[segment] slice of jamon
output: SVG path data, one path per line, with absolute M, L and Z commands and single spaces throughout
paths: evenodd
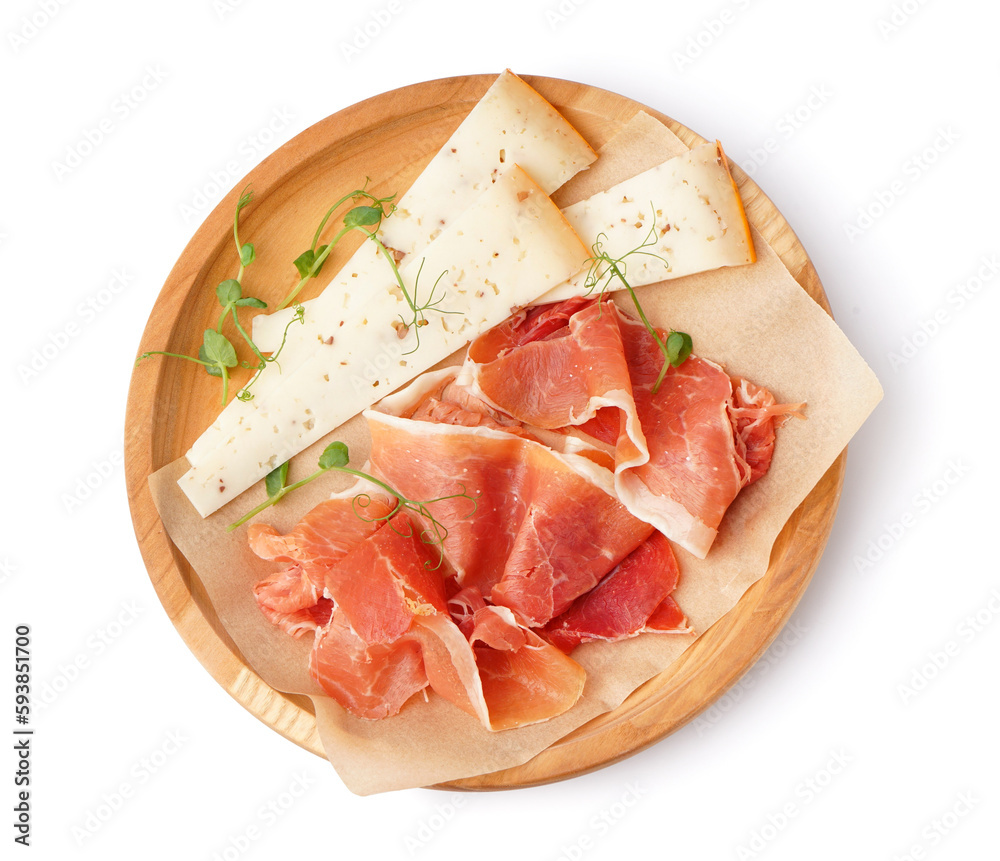
M 474 396 L 464 387 L 455 383 L 452 377 L 442 379 L 442 384 L 438 390 L 426 394 L 405 417 L 420 421 L 433 422 L 470 427 L 487 427 L 497 430 L 502 430 L 520 436 L 526 436 L 519 421 L 501 413 L 481 399 Z
M 414 615 L 447 614 L 441 550 L 429 545 L 406 514 L 400 514 L 358 544 L 339 561 L 328 569 L 325 576 L 325 594 L 333 600 L 356 634 L 367 644 L 391 643 L 408 631 Z
M 584 686 L 585 672 L 577 663 L 518 623 L 510 609 L 483 605 L 474 615 L 469 638 L 450 617 L 441 614 L 415 618 L 412 636 L 419 640 L 429 684 L 434 691 L 478 720 L 490 731 L 509 729 L 543 721 L 563 713 L 577 702 Z
M 298 562 L 276 572 L 255 585 L 254 595 L 260 609 L 268 620 L 296 638 L 308 631 L 314 631 L 328 622 L 333 606 L 332 601 L 324 598 Z
M 299 563 L 309 572 L 321 572 L 338 560 L 363 539 L 377 530 L 382 524 L 381 519 L 392 511 L 392 502 L 380 497 L 373 497 L 367 507 L 359 509 L 353 498 L 338 497 L 326 500 L 315 507 L 287 534 L 282 535 L 268 524 L 251 524 L 248 528 L 248 542 L 254 553 L 264 559 Z M 322 578 L 318 583 L 322 589 Z
M 546 642 L 534 632 L 518 624 L 512 612 L 507 607 L 487 606 L 477 612 L 470 640 L 475 654 L 492 729 L 502 730 L 544 721 L 565 712 L 577 702 L 584 688 L 586 673 L 580 665 Z
M 571 608 L 545 625 L 544 634 L 551 642 L 567 654 L 580 644 L 597 640 L 614 641 L 635 636 L 646 631 L 677 632 L 688 630 L 683 613 L 670 596 L 678 583 L 679 569 L 669 541 L 655 531 L 648 540 L 630 554 L 591 591 L 575 600 Z
M 619 470 L 647 459 L 645 439 L 636 410 L 616 309 L 612 302 L 576 298 L 516 315 L 470 344 L 463 377 L 468 379 L 472 393 L 528 426 L 549 430 L 584 426 L 600 440 L 617 444 L 616 460 Z
M 261 581 L 254 588 L 254 594 L 261 609 L 276 614 L 285 614 L 311 607 L 322 597 L 322 589 L 307 575 L 302 565 L 296 562 L 284 568 Z
M 372 497 L 367 508 L 359 510 L 352 498 L 343 497 L 326 500 L 315 507 L 286 535 L 279 534 L 271 525 L 251 524 L 248 530 L 249 547 L 262 559 L 288 563 L 286 567 L 256 584 L 254 594 L 261 611 L 274 624 L 296 637 L 322 626 L 329 620 L 331 605 L 323 599 L 327 570 L 384 523 L 379 519 L 392 511 L 389 502 L 379 497 Z
M 774 425 L 786 414 L 800 411 L 804 405 L 775 405 L 773 396 L 762 388 L 738 385 L 717 364 L 693 355 L 676 368 L 668 366 L 657 393 L 652 392 L 664 361 L 652 336 L 642 323 L 622 314 L 621 327 L 633 385 L 633 392 L 649 448 L 649 461 L 617 474 L 617 487 L 621 499 L 635 515 L 640 516 L 697 557 L 704 558 L 713 543 L 726 510 L 744 486 L 767 471 L 773 446 Z M 740 417 L 741 394 L 770 403 Z M 746 459 L 748 454 L 754 460 L 751 467 Z
M 733 391 L 733 403 L 728 412 L 733 426 L 738 463 L 748 471 L 744 486 L 754 482 L 768 471 L 773 454 L 776 435 L 774 430 L 789 416 L 804 417 L 802 411 L 805 405 L 778 404 L 771 392 L 740 377 L 732 377 Z
M 616 493 L 632 514 L 646 521 L 701 559 L 708 553 L 724 513 L 742 487 L 766 473 L 773 450 L 775 424 L 804 405 L 778 405 L 768 391 L 739 378 L 731 379 L 720 366 L 693 355 L 677 368 L 670 367 L 654 395 L 664 359 L 653 336 L 643 323 L 625 314 L 612 303 L 576 299 L 520 313 L 471 344 L 463 376 L 475 395 L 531 427 L 554 428 L 562 421 L 566 426 L 558 430 L 606 443 L 615 440 L 614 468 Z
M 318 631 L 310 657 L 310 674 L 330 696 L 351 713 L 362 718 L 379 719 L 397 714 L 410 697 L 427 686 L 420 644 L 414 637 L 403 637 L 391 643 L 368 644 L 355 632 L 340 609 L 334 611 L 327 625 Z
M 570 605 L 573 599 L 589 589 L 650 534 L 650 527 L 630 514 L 612 494 L 611 475 L 583 458 L 556 454 L 541 444 L 485 428 L 470 428 L 414 421 L 373 411 L 366 412 L 372 436 L 370 470 L 410 499 L 440 499 L 427 507 L 448 532 L 443 548 L 461 586 L 474 586 L 495 603 L 509 607 L 532 626 L 541 625 Z

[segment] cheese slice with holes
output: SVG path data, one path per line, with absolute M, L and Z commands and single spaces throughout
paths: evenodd
M 544 97 L 508 69 L 494 82 L 398 202 L 395 212 L 383 222 L 378 233 L 382 242 L 406 260 L 419 253 L 483 193 L 507 166 L 517 162 L 548 195 L 595 161 L 596 152 Z M 383 271 L 375 243 L 365 242 L 319 296 L 307 303 L 303 323 L 292 323 L 292 308 L 254 318 L 253 338 L 264 352 L 275 352 L 284 340 L 279 363 L 271 364 L 259 373 L 251 389 L 258 398 L 277 387 L 323 342 L 325 324 L 365 298 L 378 285 L 372 281 Z M 186 454 L 193 465 L 220 443 L 221 435 L 230 431 L 238 419 L 248 413 L 243 401 L 233 400 Z
M 737 266 L 755 262 L 755 253 L 743 205 L 719 142 L 700 145 L 655 167 L 562 210 L 580 237 L 598 253 L 606 253 L 611 259 L 620 260 L 630 286 L 637 287 L 728 266 Z M 557 301 L 586 293 L 588 274 L 584 272 L 539 298 L 538 303 Z M 615 276 L 606 282 L 609 290 L 625 289 Z M 600 289 L 605 282 L 601 281 L 594 289 Z
M 550 199 L 524 171 L 514 164 L 428 246 L 422 256 L 400 266 L 400 275 L 416 305 L 430 304 L 421 316 L 426 325 L 404 327 L 401 322 L 414 316 L 386 261 L 377 289 L 334 322 L 317 350 L 276 389 L 247 403 L 252 407 L 218 445 L 182 476 L 178 483 L 202 516 L 207 516 L 283 463 L 376 401 L 424 371 L 585 266 L 588 251 Z

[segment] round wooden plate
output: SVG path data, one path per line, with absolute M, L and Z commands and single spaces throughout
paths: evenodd
M 289 264 L 311 240 L 316 218 L 335 198 L 373 178 L 369 189 L 380 195 L 404 190 L 491 84 L 495 74 L 436 80 L 385 93 L 334 114 L 303 132 L 255 168 L 210 214 L 183 252 L 158 296 L 139 348 L 192 354 L 219 313 L 213 286 L 235 273 L 237 260 L 231 218 L 241 189 L 251 184 L 255 202 L 241 216 L 241 241 L 254 241 L 259 256 L 248 273 L 253 293 L 271 304 L 279 301 L 297 279 Z M 671 667 L 639 688 L 618 708 L 587 723 L 522 766 L 449 783 L 450 788 L 493 789 L 527 786 L 575 776 L 629 756 L 676 730 L 712 704 L 755 662 L 785 623 L 803 593 L 820 558 L 834 520 L 844 474 L 846 449 L 785 525 L 774 546 L 766 575 L 745 593 L 735 608 L 705 633 Z M 127 488 L 137 540 L 155 591 L 183 639 L 220 685 L 261 721 L 308 750 L 323 756 L 310 700 L 269 688 L 249 667 L 219 621 L 194 571 L 166 534 L 150 496 L 147 477 L 182 454 L 218 413 L 220 384 L 192 362 L 145 361 L 134 372 L 128 398 L 125 447 Z M 688 145 L 704 142 L 697 134 L 653 109 L 616 94 L 585 85 L 549 78 L 525 77 L 597 148 L 640 109 L 660 119 Z M 733 169 L 749 216 L 804 290 L 830 312 L 828 302 L 814 267 L 787 222 L 755 184 L 734 165 Z M 353 249 L 346 246 L 326 267 L 332 273 Z

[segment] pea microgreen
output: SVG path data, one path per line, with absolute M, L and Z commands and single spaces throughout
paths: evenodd
M 670 329 L 665 340 L 648 319 L 635 291 L 627 279 L 628 258 L 638 255 L 655 257 L 669 266 L 664 258 L 646 249 L 655 246 L 657 234 L 654 208 L 651 226 L 641 245 L 618 257 L 613 257 L 603 248 L 607 238 L 606 234 L 599 234 L 592 248 L 591 264 L 585 283 L 588 295 L 597 289 L 602 297 L 611 287 L 612 281 L 616 278 L 627 291 L 642 322 L 653 338 L 664 358 L 661 369 L 652 389 L 653 394 L 657 393 L 669 367 L 679 367 L 691 354 L 694 345 L 689 334 Z
M 401 337 L 412 329 L 415 335 L 415 346 L 403 355 L 415 352 L 420 343 L 420 328 L 428 324 L 425 312 L 432 309 L 440 313 L 461 313 L 439 308 L 445 294 L 437 295 L 437 289 L 447 270 L 438 276 L 426 300 L 419 301 L 419 284 L 423 266 L 422 260 L 411 293 L 400 274 L 396 252 L 384 244 L 378 233 L 383 219 L 390 217 L 396 209 L 392 202 L 395 195 L 379 198 L 368 192 L 366 186 L 342 197 L 327 211 L 314 234 L 312 244 L 293 261 L 300 279 L 278 307 L 279 310 L 294 300 L 308 281 L 318 274 L 330 253 L 340 240 L 351 231 L 357 231 L 374 243 L 389 265 L 395 281 L 409 308 L 409 317 L 399 316 L 403 326 L 399 331 Z M 326 245 L 319 245 L 319 239 L 331 216 L 350 200 L 357 204 L 345 213 L 342 220 L 343 225 Z
M 325 448 L 318 461 L 318 469 L 304 478 L 287 485 L 289 462 L 284 463 L 269 473 L 265 478 L 266 500 L 245 514 L 238 520 L 227 527 L 227 531 L 231 532 L 278 502 L 288 494 L 331 471 L 341 472 L 368 481 L 397 501 L 387 514 L 377 517 L 368 517 L 365 513 L 371 502 L 371 494 L 361 493 L 353 497 L 354 512 L 360 518 L 371 522 L 386 521 L 388 526 L 401 534 L 405 534 L 394 520 L 396 514 L 404 510 L 413 512 L 429 525 L 420 532 L 419 537 L 425 543 L 438 549 L 438 562 L 433 568 L 439 568 L 443 561 L 443 545 L 449 530 L 431 514 L 428 506 L 451 499 L 468 499 L 473 505 L 467 517 L 474 515 L 477 505 L 477 498 L 468 494 L 464 485 L 460 485 L 461 492 L 424 501 L 410 499 L 386 483 L 371 475 L 349 467 L 349 448 L 341 441 L 334 441 Z M 431 568 L 429 560 L 426 565 Z
M 229 370 L 240 364 L 245 368 L 255 368 L 258 372 L 277 360 L 280 349 L 267 358 L 262 354 L 240 321 L 237 309 L 244 308 L 265 309 L 268 305 L 261 299 L 243 295 L 242 281 L 246 268 L 256 260 L 255 245 L 241 242 L 239 235 L 239 214 L 253 199 L 252 191 L 248 188 L 241 193 L 236 205 L 233 223 L 233 236 L 240 264 L 236 277 L 223 280 L 217 286 L 215 292 L 222 309 L 215 328 L 205 330 L 197 358 L 187 355 L 162 351 L 150 351 L 142 353 L 136 360 L 136 364 L 152 355 L 161 355 L 183 359 L 203 365 L 209 375 L 223 379 L 222 404 L 226 405 L 229 389 Z M 255 356 L 256 362 L 239 362 L 235 348 L 232 343 L 223 333 L 224 323 L 231 317 L 236 330 Z M 236 395 L 242 400 L 249 400 L 254 396 L 248 391 L 256 377 Z M 301 306 L 296 306 L 296 313 L 289 325 L 294 322 L 303 322 L 303 312 Z M 281 346 L 283 347 L 288 330 L 286 326 Z

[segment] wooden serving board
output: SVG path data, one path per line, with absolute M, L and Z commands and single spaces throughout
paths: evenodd
M 375 179 L 368 189 L 379 196 L 404 191 L 490 85 L 495 74 L 435 80 L 382 94 L 332 115 L 301 133 L 254 169 L 211 213 L 182 253 L 157 299 L 139 349 L 195 353 L 204 329 L 215 325 L 218 309 L 213 286 L 232 275 L 237 261 L 231 221 L 239 193 L 251 184 L 255 203 L 241 215 L 241 241 L 254 241 L 259 256 L 252 269 L 252 294 L 274 305 L 298 280 L 289 264 L 311 240 L 316 216 L 346 189 L 361 187 L 369 176 Z M 791 517 L 775 543 L 766 575 L 746 592 L 737 605 L 705 633 L 668 669 L 639 688 L 618 708 L 587 723 L 522 766 L 449 783 L 450 788 L 493 789 L 527 786 L 575 776 L 627 757 L 676 730 L 712 704 L 749 669 L 783 627 L 808 584 L 828 538 L 837 509 L 845 467 L 846 449 Z M 125 450 L 127 489 L 138 543 L 153 586 L 183 640 L 222 687 L 265 724 L 306 749 L 323 756 L 310 699 L 273 690 L 252 671 L 220 623 L 194 570 L 167 536 L 148 490 L 148 475 L 181 456 L 218 414 L 220 383 L 192 362 L 146 361 L 133 374 L 127 407 Z M 661 120 L 688 145 L 704 142 L 697 134 L 657 111 L 619 95 L 585 85 L 549 78 L 525 77 L 597 148 L 641 109 Z M 815 269 L 789 225 L 760 189 L 736 166 L 732 166 L 749 216 L 803 289 L 829 313 L 830 307 Z M 346 244 L 326 265 L 328 278 L 354 249 Z M 235 374 L 231 392 L 247 378 L 248 371 Z

